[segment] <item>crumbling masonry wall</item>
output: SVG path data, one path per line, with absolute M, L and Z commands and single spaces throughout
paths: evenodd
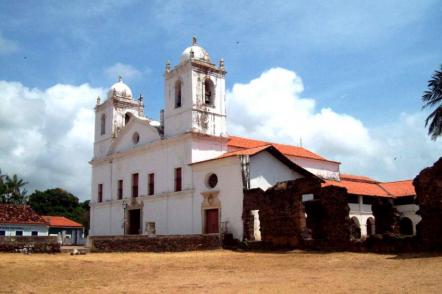
M 431 167 L 429 167 L 421 171 L 419 175 L 412 181 L 416 191 L 416 202 L 419 206 L 419 211 L 417 212 L 422 218 L 421 222 L 417 225 L 417 236 L 420 249 L 425 250 L 442 250 L 442 157 Z
M 347 202 L 347 191 L 345 188 L 334 186 L 329 186 L 321 189 L 320 192 L 315 195 L 315 200 L 311 200 L 304 203 L 307 216 L 307 226 L 310 230 L 313 241 L 313 246 L 318 249 L 327 250 L 344 250 L 348 249 L 350 244 L 351 224 L 349 217 L 349 208 Z
M 253 218 L 251 215 L 251 210 L 259 210 L 259 215 L 261 235 L 261 240 L 275 247 L 301 247 L 303 244 L 303 238 L 307 232 L 304 209 L 302 201 L 302 195 L 317 192 L 320 188 L 320 180 L 313 178 L 309 179 L 304 178 L 295 180 L 279 183 L 265 191 L 258 189 L 244 190 L 243 214 L 244 234 L 246 240 L 253 240 Z
M 400 218 L 400 214 L 395 208 L 393 203 L 393 199 L 387 198 L 382 198 L 378 197 L 372 204 L 372 209 L 373 215 L 375 219 L 375 230 L 376 234 L 383 234 L 400 235 L 400 228 L 399 224 Z

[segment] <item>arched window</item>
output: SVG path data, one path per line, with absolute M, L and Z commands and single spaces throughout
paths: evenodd
M 128 111 L 125 115 L 125 125 L 127 125 L 130 119 L 130 116 Z
M 181 80 L 177 80 L 175 84 L 175 108 L 177 108 L 181 107 L 182 103 L 182 84 Z
M 101 135 L 104 135 L 105 134 L 106 122 L 106 118 L 105 114 L 102 114 L 100 124 L 101 131 Z
M 209 105 L 213 105 L 214 103 L 214 99 L 215 95 L 214 86 L 213 82 L 209 79 L 206 79 L 204 83 L 204 104 Z
M 413 224 L 411 220 L 407 217 L 405 217 L 400 219 L 400 234 L 403 235 L 413 235 Z
M 359 220 L 355 217 L 352 217 L 351 220 L 351 238 L 354 239 L 360 239 L 361 237 L 361 233 L 360 224 Z
M 374 219 L 371 217 L 367 219 L 366 226 L 367 232 L 367 236 L 371 236 L 371 235 L 375 234 L 375 226 Z

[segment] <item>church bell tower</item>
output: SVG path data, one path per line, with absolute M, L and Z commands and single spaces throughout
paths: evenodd
M 169 62 L 166 65 L 165 78 L 165 92 L 164 131 L 164 137 L 172 137 L 189 132 L 200 133 L 215 136 L 226 136 L 226 116 L 225 93 L 225 78 L 226 72 L 224 66 L 224 61 L 221 59 L 218 66 L 212 64 L 208 52 L 197 43 L 197 39 L 193 36 L 192 45 L 183 51 L 179 64 L 172 69 Z
M 140 98 L 134 100 L 132 96 L 132 91 L 123 81 L 120 76 L 118 82 L 112 85 L 108 91 L 107 98 L 103 103 L 99 96 L 97 99 L 97 104 L 95 108 L 95 128 L 94 151 L 94 159 L 105 157 L 108 153 L 112 143 L 118 136 L 120 132 L 129 122 L 131 115 L 140 117 L 144 117 L 144 109 L 143 98 L 140 94 Z

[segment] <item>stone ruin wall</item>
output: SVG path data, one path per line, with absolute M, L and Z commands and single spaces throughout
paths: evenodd
M 252 210 L 259 210 L 261 239 L 264 243 L 269 244 L 274 247 L 301 247 L 304 237 L 307 231 L 304 208 L 302 202 L 302 195 L 313 193 L 320 189 L 320 181 L 316 179 L 306 179 L 301 179 L 279 183 L 265 191 L 258 188 L 244 191 L 243 212 L 244 235 L 246 240 L 254 240 L 254 231 Z
M 418 176 L 414 179 L 413 184 L 415 188 L 417 197 L 416 200 L 416 204 L 419 205 L 419 210 L 417 213 L 423 218 L 417 226 L 417 237 L 419 246 L 421 250 L 442 250 L 442 157 L 431 167 L 426 168 L 420 172 Z
M 400 235 L 400 228 L 399 224 L 400 220 L 400 214 L 394 206 L 393 199 L 387 198 L 382 198 L 378 197 L 373 203 L 372 206 L 372 210 L 375 221 L 375 230 L 376 234 L 383 234 Z
M 351 222 L 349 216 L 349 208 L 347 202 L 347 189 L 335 186 L 329 186 L 321 189 L 315 196 L 316 200 L 311 200 L 304 203 L 307 214 L 307 226 L 311 231 L 311 236 L 313 240 L 313 248 L 325 250 L 344 250 L 349 248 L 350 237 L 351 233 Z

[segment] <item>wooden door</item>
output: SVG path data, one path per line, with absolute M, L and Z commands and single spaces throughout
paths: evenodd
M 207 209 L 209 210 L 205 210 L 205 221 L 206 219 L 205 226 L 206 234 L 217 233 L 219 233 L 219 216 L 218 209 Z

